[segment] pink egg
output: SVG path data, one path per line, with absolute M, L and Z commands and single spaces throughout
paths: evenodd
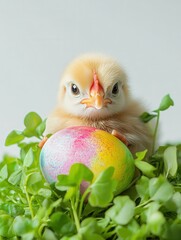
M 56 182 L 58 174 L 68 174 L 71 166 L 75 163 L 82 163 L 91 169 L 94 174 L 95 178 L 99 175 L 101 171 L 102 171 L 112 165 L 115 169 L 113 177 L 119 181 L 118 188 L 118 192 L 125 190 L 132 180 L 134 173 L 134 161 L 132 155 L 129 150 L 122 142 L 112 135 L 102 130 L 90 127 L 85 127 L 75 126 L 77 127 L 72 127 L 61 130 L 56 133 L 49 138 L 43 147 L 40 156 L 40 165 L 44 176 L 49 183 Z

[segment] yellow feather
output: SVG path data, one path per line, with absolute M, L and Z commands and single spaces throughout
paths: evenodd
M 132 153 L 146 149 L 151 150 L 152 140 L 152 131 L 148 125 L 143 123 L 139 118 L 139 117 L 145 110 L 143 106 L 136 100 L 132 99 L 125 72 L 123 70 L 115 60 L 109 57 L 103 55 L 89 54 L 75 59 L 65 70 L 61 79 L 60 84 L 59 94 L 57 107 L 53 111 L 48 118 L 47 121 L 46 133 L 54 133 L 59 130 L 71 126 L 92 126 L 107 131 L 111 133 L 113 129 L 119 132 L 125 136 L 129 144 L 129 147 Z M 93 76 L 94 70 L 97 74 L 100 82 L 105 92 L 105 96 L 111 98 L 113 103 L 107 107 L 99 110 L 91 108 L 89 109 L 82 105 L 79 99 L 89 96 L 89 91 L 93 81 Z M 120 96 L 115 97 L 110 94 L 113 86 L 116 82 L 120 82 Z M 71 96 L 70 84 L 76 84 L 80 91 L 80 96 Z

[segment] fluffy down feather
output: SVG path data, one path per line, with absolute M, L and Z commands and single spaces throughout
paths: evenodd
M 92 126 L 112 133 L 115 129 L 120 135 L 124 135 L 128 143 L 128 146 L 132 153 L 146 149 L 150 152 L 152 144 L 152 130 L 149 125 L 143 123 L 139 117 L 145 110 L 141 103 L 132 98 L 128 84 L 126 74 L 115 60 L 107 56 L 92 54 L 88 54 L 75 59 L 65 70 L 61 79 L 58 95 L 58 103 L 56 107 L 47 119 L 46 134 L 55 132 L 66 127 L 75 126 Z

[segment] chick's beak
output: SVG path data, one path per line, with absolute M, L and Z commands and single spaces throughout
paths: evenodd
M 93 100 L 93 104 L 96 109 L 101 109 L 102 108 L 104 104 L 104 100 L 103 96 L 98 93 L 91 99 Z
M 94 78 L 93 83 L 90 89 L 90 97 L 81 101 L 82 104 L 86 104 L 86 107 L 93 107 L 99 110 L 100 109 L 105 106 L 108 106 L 106 105 L 113 102 L 111 100 L 107 98 L 105 100 L 104 95 L 104 91 L 100 83 L 99 82 L 98 78 L 96 73 L 94 73 Z

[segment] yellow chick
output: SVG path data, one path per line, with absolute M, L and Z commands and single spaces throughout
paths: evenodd
M 58 103 L 56 107 L 47 119 L 46 134 L 50 133 L 54 133 L 64 128 L 72 126 L 91 126 L 111 133 L 127 144 L 132 153 L 146 149 L 151 150 L 152 142 L 152 132 L 149 127 L 140 120 L 139 116 L 145 111 L 141 104 L 131 97 L 126 75 L 123 70 L 115 60 L 107 56 L 92 54 L 88 54 L 75 59 L 65 70 L 61 79 L 58 95 Z

